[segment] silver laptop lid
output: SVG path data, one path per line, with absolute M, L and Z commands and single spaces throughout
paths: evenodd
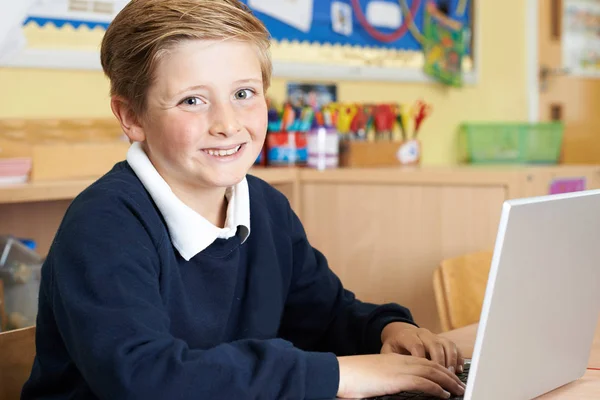
M 507 201 L 503 207 L 472 362 L 465 398 L 469 400 L 531 399 L 581 377 L 585 373 L 600 309 L 600 190 Z

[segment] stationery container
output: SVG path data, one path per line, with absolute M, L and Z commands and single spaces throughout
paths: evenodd
M 270 166 L 302 166 L 307 164 L 308 155 L 306 132 L 296 131 L 278 131 L 267 133 L 266 144 L 267 164 Z
M 421 146 L 420 141 L 414 139 L 405 141 L 377 141 L 373 142 L 363 141 L 342 141 L 340 145 L 340 165 L 344 167 L 380 167 L 410 165 L 419 165 L 421 158 Z
M 17 329 L 35 325 L 38 308 L 38 298 L 42 260 L 40 256 L 20 241 L 11 236 L 0 236 L 0 280 L 2 280 L 4 292 L 3 306 L 4 310 L 3 330 Z
M 552 122 L 548 123 L 464 123 L 461 128 L 461 145 L 464 160 L 476 164 L 502 163 L 555 164 L 559 161 L 563 138 L 564 126 L 561 122 Z
M 307 138 L 308 156 L 308 167 L 315 168 L 321 170 L 331 168 L 335 168 L 339 166 L 339 136 L 337 130 L 332 128 L 319 127 L 308 132 Z

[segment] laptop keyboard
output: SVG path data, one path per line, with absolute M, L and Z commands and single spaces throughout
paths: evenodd
M 403 392 L 393 395 L 389 395 L 381 396 L 370 398 L 364 400 L 438 400 L 441 398 L 426 394 L 422 392 L 415 392 L 412 391 L 408 392 Z M 463 372 L 458 374 L 457 375 L 462 382 L 466 384 L 469 372 L 470 363 L 465 363 Z M 463 396 L 453 396 L 449 399 L 463 399 Z

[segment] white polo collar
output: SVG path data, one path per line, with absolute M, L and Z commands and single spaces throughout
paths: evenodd
M 239 226 L 241 242 L 244 243 L 250 234 L 250 205 L 248 184 L 246 178 L 234 186 L 227 189 L 226 194 L 228 204 L 226 221 L 224 229 L 217 227 L 184 203 L 175 195 L 168 184 L 157 171 L 150 160 L 139 142 L 134 142 L 130 147 L 127 154 L 127 161 L 153 199 L 165 220 L 174 246 L 187 262 L 219 238 L 226 239 L 233 237 Z

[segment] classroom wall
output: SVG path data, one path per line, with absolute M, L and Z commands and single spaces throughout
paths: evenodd
M 526 19 L 526 1 L 518 0 L 490 1 L 479 0 L 478 4 L 481 43 L 479 80 L 477 84 L 460 89 L 451 89 L 428 83 L 350 82 L 338 82 L 338 94 L 340 101 L 394 102 L 413 101 L 422 98 L 434 106 L 433 115 L 425 123 L 420 134 L 423 145 L 423 164 L 428 165 L 454 164 L 457 158 L 456 142 L 458 125 L 465 120 L 527 120 Z M 111 116 L 108 100 L 108 83 L 100 71 L 70 71 L 0 68 L 0 118 L 11 118 L 106 117 Z M 279 101 L 285 97 L 286 81 L 275 77 L 269 94 Z

